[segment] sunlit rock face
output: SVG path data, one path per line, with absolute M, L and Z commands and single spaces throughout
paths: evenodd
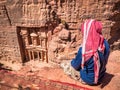
M 103 34 L 108 41 L 110 45 L 112 50 L 119 49 L 120 49 L 120 27 L 119 29 L 120 21 L 120 4 L 120 0 L 0 0 L 0 60 L 1 62 L 22 63 L 31 60 L 39 60 L 45 62 L 52 62 L 59 63 L 63 60 L 70 60 L 75 57 L 76 54 L 79 47 L 82 42 L 82 37 L 80 29 L 81 25 L 81 23 L 87 19 L 91 18 L 94 19 L 101 21 L 103 25 Z

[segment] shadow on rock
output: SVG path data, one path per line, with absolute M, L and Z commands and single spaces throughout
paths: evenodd
M 3 64 L 0 63 L 0 70 L 2 68 Z
M 105 73 L 105 75 L 102 80 L 100 84 L 101 84 L 100 87 L 103 88 L 108 84 L 110 83 L 110 82 L 114 76 L 113 74 Z
M 7 67 L 4 66 L 4 64 L 0 63 L 0 70 L 5 70 L 12 71 L 12 70 L 7 68 Z

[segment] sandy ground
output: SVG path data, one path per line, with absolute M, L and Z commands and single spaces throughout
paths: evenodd
M 85 87 L 87 87 L 94 90 L 119 90 L 120 88 L 120 51 L 113 51 L 115 52 L 111 52 L 108 60 L 107 69 L 105 76 L 103 79 L 103 80 L 100 85 L 94 86 L 84 85 L 79 82 L 72 79 L 69 76 L 65 75 L 65 74 L 62 69 L 52 63 L 49 64 L 45 63 L 41 63 L 43 62 L 39 63 L 38 61 L 34 62 L 32 61 L 28 63 L 27 62 L 25 66 L 21 66 L 21 68 L 19 68 L 20 69 L 13 72 L 19 75 L 32 75 L 32 74 L 46 79 L 51 80 L 59 81 L 63 82 L 67 82 L 73 84 L 79 85 Z M 17 67 L 15 65 L 14 64 L 13 68 Z M 18 64 L 17 66 L 18 68 Z

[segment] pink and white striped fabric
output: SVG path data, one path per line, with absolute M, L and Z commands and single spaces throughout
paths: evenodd
M 90 56 L 93 56 L 94 64 L 94 70 L 95 76 L 94 83 L 97 83 L 98 81 L 99 73 L 100 63 L 99 56 L 97 51 L 100 50 L 98 51 L 104 52 L 105 47 L 104 44 L 104 38 L 101 33 L 102 29 L 102 24 L 99 22 L 95 20 L 91 19 L 89 20 L 87 20 L 83 23 L 81 28 L 83 35 L 82 51 L 82 62 L 81 66 L 83 70 L 84 66 L 84 63 L 92 57 Z

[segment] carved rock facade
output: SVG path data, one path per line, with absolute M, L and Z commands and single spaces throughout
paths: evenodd
M 73 58 L 74 58 L 81 43 L 82 38 L 81 37 L 80 28 L 81 23 L 85 20 L 89 18 L 91 18 L 96 19 L 101 21 L 103 25 L 103 34 L 105 37 L 109 42 L 111 46 L 111 49 L 120 49 L 120 30 L 119 26 L 120 22 L 120 8 L 119 3 L 120 5 L 120 0 L 66 0 L 1 0 L 0 3 L 0 56 L 0 60 L 1 62 L 6 61 L 10 61 L 13 63 L 15 62 L 20 63 L 25 62 L 32 59 L 43 60 L 47 62 L 54 62 L 58 63 L 62 61 L 63 60 L 69 60 Z M 44 48 L 41 46 L 43 44 Z

